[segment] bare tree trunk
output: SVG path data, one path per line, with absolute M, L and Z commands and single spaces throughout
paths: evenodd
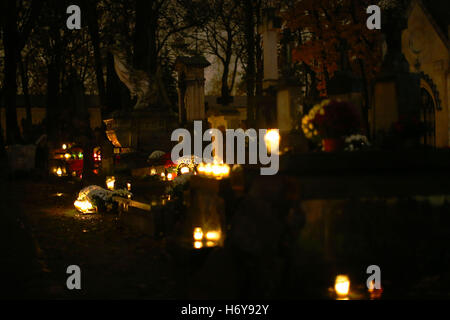
M 150 37 L 149 32 L 150 26 L 150 22 L 152 18 L 152 5 L 153 1 L 145 0 L 136 0 L 136 14 L 134 36 L 133 42 L 134 49 L 133 62 L 133 66 L 137 69 L 146 71 L 150 71 L 148 61 L 149 63 L 149 47 Z
M 148 36 L 149 34 L 149 51 L 147 56 L 148 62 L 147 62 L 149 69 L 150 75 L 154 75 L 157 72 L 158 68 L 158 59 L 157 36 L 157 30 L 158 26 L 157 15 L 159 13 L 153 12 L 152 15 L 149 25 Z
M 124 85 L 119 79 L 114 68 L 114 57 L 109 51 L 106 57 L 106 103 L 109 112 L 115 110 L 120 110 L 125 104 L 121 102 L 127 97 L 122 97 L 122 91 L 123 93 L 122 87 Z
M 229 59 L 227 59 L 225 63 L 223 65 L 223 71 L 221 81 L 221 96 L 223 100 L 223 101 L 227 101 L 228 97 L 230 96 L 228 84 L 229 66 Z
M 363 85 L 363 100 L 364 102 L 362 108 L 363 106 L 363 120 L 366 127 L 367 133 L 366 131 L 367 136 L 369 136 L 371 131 L 370 129 L 369 116 L 368 117 L 369 111 L 370 102 L 369 99 L 369 94 L 367 81 L 367 77 L 364 65 L 364 63 L 362 59 L 358 59 L 358 61 L 361 73 Z
M 5 4 L 4 34 L 5 64 L 4 90 L 6 109 L 6 139 L 8 144 L 14 144 L 20 142 L 21 138 L 17 121 L 16 102 L 17 85 L 16 81 L 17 61 L 19 43 L 17 27 L 17 9 L 15 0 L 7 0 Z
M 88 29 L 92 42 L 94 51 L 95 69 L 96 74 L 98 91 L 102 107 L 106 106 L 106 97 L 105 82 L 103 76 L 103 65 L 100 50 L 99 29 L 98 24 L 97 5 L 97 1 L 93 2 L 84 0 L 85 4 L 87 7 Z
M 234 64 L 232 77 L 231 81 L 230 90 L 229 88 L 231 94 L 233 91 L 236 79 L 237 69 L 238 64 L 239 60 L 240 53 L 239 52 L 236 56 L 236 58 Z
M 1 123 L 2 123 L 2 119 L 1 108 L 0 111 L 0 159 L 6 155 L 4 140 L 3 129 Z M 3 91 L 2 89 L 4 88 L 0 88 L 0 102 L 2 99 Z
M 251 0 L 244 0 L 245 20 L 245 34 L 247 54 L 246 82 L 247 98 L 247 121 L 249 127 L 253 127 L 255 119 L 255 92 L 256 72 L 255 53 L 256 55 L 255 38 L 255 28 L 254 9 Z
M 50 141 L 57 137 L 58 111 L 58 105 L 59 83 L 59 71 L 54 61 L 48 66 L 47 85 L 47 107 L 46 118 L 47 132 Z
M 25 60 L 28 58 L 24 57 L 19 60 L 19 68 L 21 76 L 22 90 L 24 95 L 26 107 L 26 118 L 25 125 L 23 128 L 23 133 L 25 140 L 29 139 L 30 129 L 31 131 L 32 121 L 31 104 L 29 92 L 28 65 L 26 60 L 24 64 L 24 58 Z
M 122 109 L 122 101 L 121 92 L 122 92 L 121 85 L 123 83 L 119 80 L 117 75 L 114 69 L 114 59 L 111 53 L 108 52 L 106 62 L 107 63 L 106 67 L 107 71 L 106 78 L 106 104 L 108 107 L 108 111 L 118 110 Z

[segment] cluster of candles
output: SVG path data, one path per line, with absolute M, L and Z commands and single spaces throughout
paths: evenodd
M 176 176 L 176 174 L 168 172 L 166 176 L 165 172 L 161 172 L 161 174 L 160 175 L 163 180 L 172 181 Z
M 201 175 L 218 179 L 220 179 L 228 177 L 230 173 L 230 166 L 226 164 L 212 163 L 206 163 L 208 164 L 200 163 L 197 168 L 197 172 Z
M 198 227 L 196 227 L 193 232 L 194 246 L 195 249 L 200 249 L 204 247 L 204 241 L 207 247 L 212 247 L 216 246 L 221 237 L 221 231 L 209 231 L 205 233 L 203 232 L 202 228 Z
M 94 151 L 93 154 L 94 161 L 100 161 L 102 160 L 101 153 L 100 151 Z

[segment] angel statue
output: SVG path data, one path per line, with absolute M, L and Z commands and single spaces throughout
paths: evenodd
M 154 97 L 156 96 L 152 89 L 152 82 L 148 74 L 142 70 L 138 70 L 134 69 L 128 61 L 125 53 L 117 49 L 112 49 L 110 50 L 114 57 L 114 67 L 117 74 L 119 78 L 127 87 L 130 91 L 131 97 L 137 97 L 136 103 L 134 107 L 135 110 L 142 109 L 149 107 L 152 103 L 152 92 Z
M 157 107 L 161 108 L 169 107 L 166 109 L 170 112 L 171 101 L 168 96 L 160 68 L 158 67 L 155 73 L 151 75 L 144 71 L 135 69 L 130 62 L 125 51 L 118 49 L 117 45 L 109 49 L 114 57 L 114 68 L 119 78 L 127 87 L 130 91 L 131 96 L 137 98 L 136 105 L 132 108 L 139 110 L 151 107 Z

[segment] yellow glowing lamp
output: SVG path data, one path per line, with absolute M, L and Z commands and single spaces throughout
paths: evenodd
M 172 178 L 174 178 L 172 173 L 168 173 L 167 176 L 167 180 L 170 181 L 174 179 Z
M 150 173 L 152 175 L 156 175 L 156 173 L 157 173 L 155 168 L 151 168 Z
M 350 281 L 347 275 L 338 275 L 336 278 L 335 282 L 335 286 L 334 286 L 336 294 L 340 297 L 344 297 L 348 295 L 349 294 L 350 286 Z
M 106 181 L 106 185 L 109 190 L 114 190 L 115 184 L 115 177 L 113 176 L 111 177 L 107 177 Z
M 64 156 L 66 160 L 69 160 L 71 158 L 71 154 L 67 153 L 66 152 Z
M 63 174 L 61 167 L 58 167 L 56 171 L 56 173 L 58 176 L 62 176 L 62 172 Z
M 67 149 L 67 145 L 65 144 L 63 144 L 62 147 L 63 150 L 66 150 Z
M 131 183 L 128 182 L 127 185 L 127 190 L 130 191 L 131 191 Z
M 203 233 L 202 228 L 198 227 L 194 229 L 193 237 L 195 241 L 196 240 L 199 241 L 203 239 Z
M 264 141 L 265 141 L 267 148 L 267 149 L 270 153 L 272 151 L 270 150 L 279 149 L 280 136 L 279 131 L 278 129 L 272 129 L 268 130 L 264 137 Z

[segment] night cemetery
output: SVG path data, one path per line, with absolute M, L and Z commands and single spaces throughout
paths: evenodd
M 419 300 L 450 299 L 450 2 L 443 0 L 291 0 L 203 0 L 83 0 L 70 2 L 63 0 L 4 0 L 0 6 L 0 101 L 1 271 L 4 276 L 2 299 L 137 299 L 189 301 L 255 299 L 282 300 Z M 201 314 L 190 306 L 180 314 Z

